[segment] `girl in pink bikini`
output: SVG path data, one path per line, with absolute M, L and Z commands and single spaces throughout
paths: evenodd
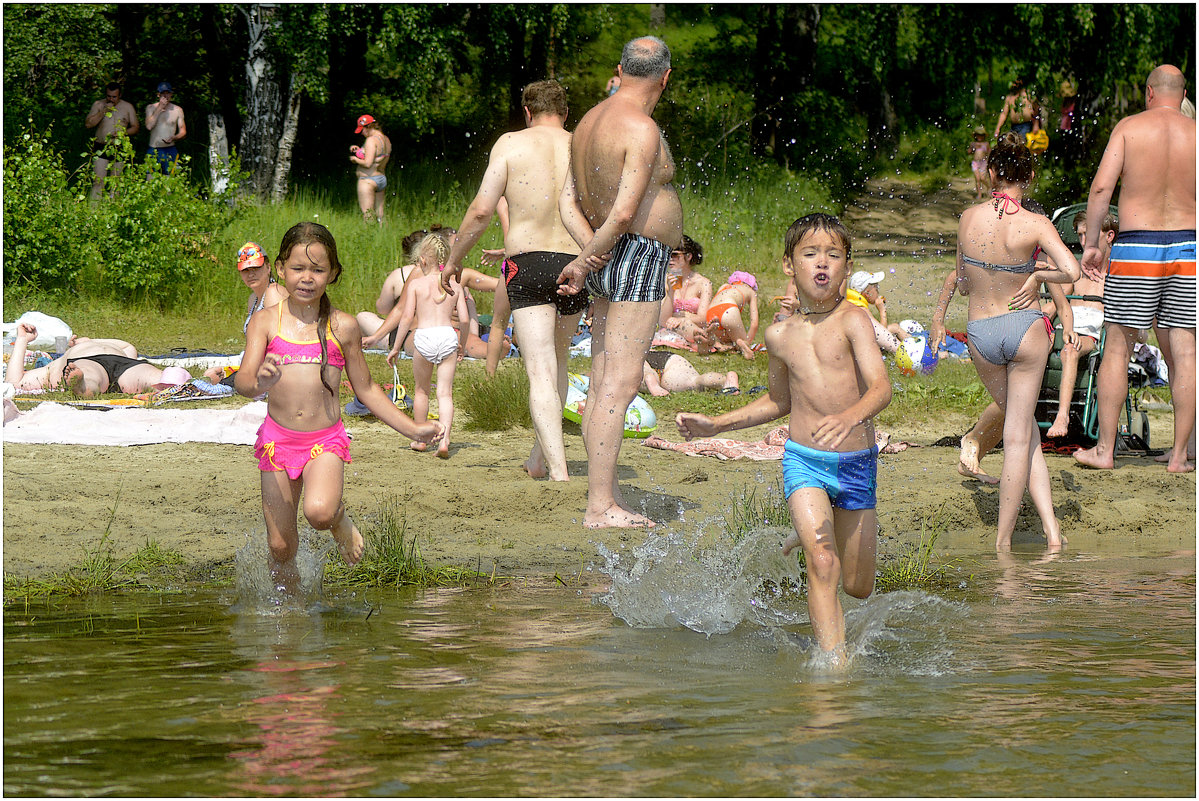
M 298 546 L 297 514 L 302 490 L 304 497 L 303 514 L 315 530 L 330 530 L 347 564 L 355 564 L 363 557 L 364 539 L 347 514 L 342 500 L 344 464 L 350 462 L 349 438 L 342 422 L 338 389 L 343 369 L 355 393 L 377 418 L 408 438 L 433 443 L 441 436 L 441 424 L 429 422 L 418 424 L 394 406 L 371 377 L 361 349 L 361 332 L 354 317 L 331 306 L 325 289 L 339 279 L 342 270 L 333 237 L 323 225 L 302 221 L 285 233 L 274 265 L 289 294 L 281 303 L 254 313 L 248 325 L 245 353 L 234 383 L 239 394 L 252 398 L 268 392 L 268 415 L 259 430 L 255 450 L 261 473 L 262 504 L 268 537 L 272 575 L 278 586 L 293 593 L 300 583 L 295 558 Z

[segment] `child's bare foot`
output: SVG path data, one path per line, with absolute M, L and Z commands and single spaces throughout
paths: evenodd
M 751 361 L 755 358 L 755 353 L 750 345 L 745 340 L 737 340 L 736 346 L 744 358 Z
M 1055 418 L 1051 426 L 1047 432 L 1047 437 L 1052 438 L 1057 438 L 1065 436 L 1068 431 L 1068 413 L 1064 415 L 1059 413 Z
M 1076 451 L 1073 457 L 1082 465 L 1096 469 L 1114 469 L 1114 458 L 1110 454 L 1105 457 L 1101 456 L 1098 452 L 1098 445 L 1089 449 Z
M 448 459 L 449 455 L 449 446 L 448 441 L 443 439 L 443 440 L 436 453 L 437 457 L 444 459 Z
M 412 441 L 410 444 L 410 448 L 415 451 L 421 452 L 425 452 L 428 448 L 428 444 L 424 442 L 416 441 Z
M 789 556 L 800 544 L 800 539 L 797 533 L 792 533 L 785 538 L 782 547 L 783 556 Z
M 644 516 L 630 511 L 614 504 L 606 510 L 598 514 L 585 513 L 583 522 L 584 526 L 589 529 L 608 528 L 634 528 L 639 527 L 652 528 L 656 526 L 655 522 Z
M 996 485 L 1000 483 L 999 479 L 991 476 L 982 471 L 979 462 L 979 445 L 977 441 L 967 436 L 963 436 L 961 442 L 958 469 L 959 474 L 979 481 L 984 484 L 991 485 Z
M 365 545 L 363 537 L 348 515 L 343 512 L 341 518 L 333 527 L 331 531 L 343 558 L 348 565 L 354 565 L 361 560 Z

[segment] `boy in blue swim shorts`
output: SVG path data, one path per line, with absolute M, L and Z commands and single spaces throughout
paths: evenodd
M 872 420 L 891 400 L 891 387 L 868 311 L 845 301 L 844 284 L 851 265 L 849 233 L 836 217 L 815 213 L 795 221 L 786 233 L 784 263 L 793 272 L 797 293 L 794 315 L 770 326 L 764 334 L 769 360 L 769 393 L 746 406 L 716 417 L 680 412 L 675 421 L 686 439 L 760 425 L 790 414 L 789 436 L 783 459 L 784 486 L 794 530 L 782 544 L 785 555 L 802 546 L 805 559 L 809 615 L 818 644 L 839 665 L 847 660 L 844 617 L 838 594 L 838 585 L 855 598 L 868 598 L 874 587 L 877 536 L 876 493 L 876 446 Z

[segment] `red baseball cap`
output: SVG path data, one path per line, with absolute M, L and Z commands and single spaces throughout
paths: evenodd
M 253 242 L 248 242 L 238 251 L 237 258 L 237 266 L 239 271 L 262 266 L 266 263 L 266 259 L 265 254 L 259 245 Z
M 355 133 L 361 133 L 366 126 L 376 122 L 375 118 L 367 113 L 358 118 L 357 123 L 357 128 L 355 129 Z

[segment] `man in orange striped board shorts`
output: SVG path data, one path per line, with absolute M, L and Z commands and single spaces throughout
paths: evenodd
M 1128 390 L 1127 363 L 1138 331 L 1156 326 L 1160 348 L 1167 360 L 1174 411 L 1174 442 L 1166 464 L 1170 472 L 1189 472 L 1195 467 L 1188 457 L 1188 444 L 1195 429 L 1196 311 L 1195 232 L 1196 122 L 1180 112 L 1185 93 L 1185 77 L 1175 66 L 1161 64 L 1150 73 L 1146 87 L 1146 110 L 1121 120 L 1113 130 L 1089 193 L 1082 270 L 1097 280 L 1105 274 L 1104 313 L 1107 338 L 1098 376 L 1099 438 L 1094 448 L 1078 451 L 1074 458 L 1087 467 L 1112 469 L 1119 418 Z M 1118 207 L 1120 231 L 1111 250 L 1110 265 L 1103 264 L 1099 243 L 1101 223 L 1117 183 L 1122 187 Z

